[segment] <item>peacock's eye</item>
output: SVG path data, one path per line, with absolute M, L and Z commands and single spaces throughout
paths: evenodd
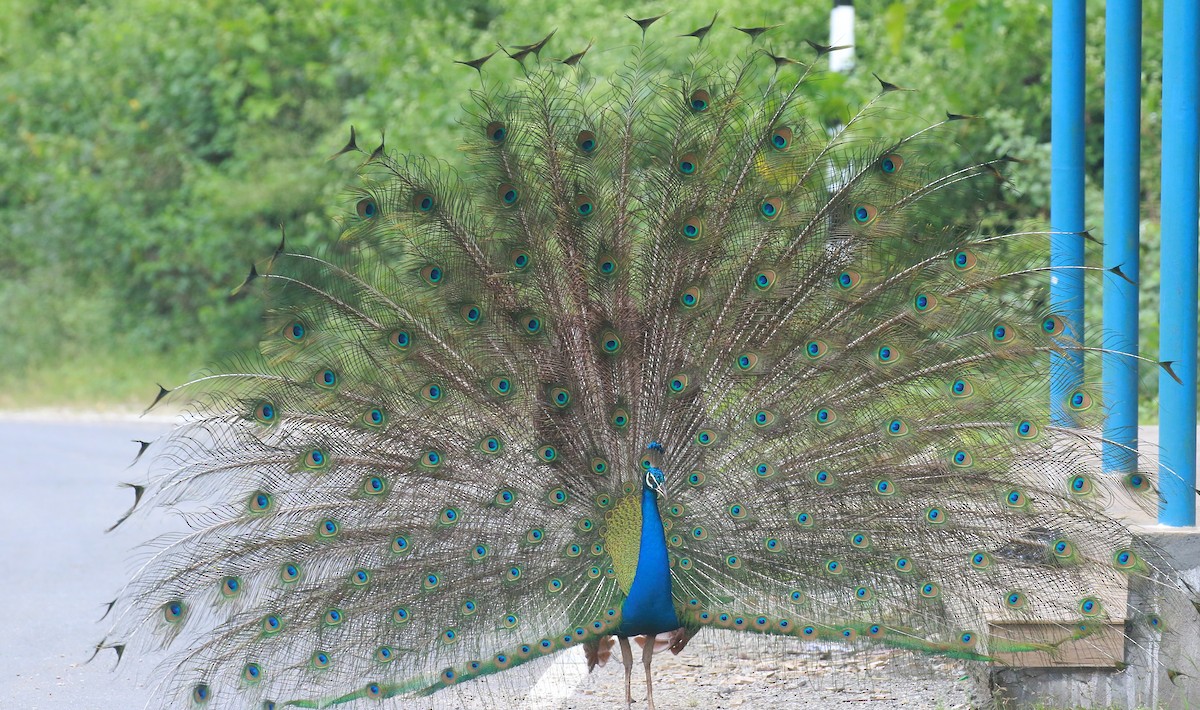
M 883 156 L 879 162 L 879 167 L 881 171 L 887 174 L 893 174 L 899 172 L 904 163 L 903 158 L 898 154 L 894 153 L 890 153 Z
M 511 381 L 508 377 L 500 376 L 494 378 L 489 382 L 489 386 L 492 392 L 504 398 L 513 392 L 513 385 Z
M 518 323 L 524 333 L 528 335 L 536 335 L 541 332 L 543 326 L 543 322 L 538 316 L 531 314 L 527 314 L 518 318 Z
M 378 208 L 377 204 L 373 198 L 365 198 L 356 203 L 356 212 L 359 217 L 363 219 L 370 219 L 375 217 L 378 213 Z
M 858 205 L 852 208 L 852 215 L 855 223 L 861 226 L 869 224 L 874 221 L 878 214 L 878 209 L 871 205 Z
M 254 417 L 259 423 L 266 424 L 272 424 L 276 419 L 277 413 L 275 408 L 270 402 L 261 402 L 256 408 L 254 412 Z
M 752 281 L 754 288 L 759 291 L 768 291 L 775 285 L 777 278 L 776 271 L 768 269 L 757 273 L 753 276 Z
M 693 153 L 687 153 L 680 157 L 677 162 L 677 169 L 682 175 L 689 176 L 697 172 L 699 164 L 697 156 Z
M 768 220 L 773 220 L 778 217 L 782 209 L 783 204 L 781 199 L 777 197 L 772 197 L 766 199 L 761 202 L 759 209 L 761 216 Z
M 444 280 L 445 274 L 442 268 L 436 265 L 429 264 L 424 267 L 419 271 L 424 281 L 431 286 L 439 286 Z
M 597 149 L 597 140 L 594 132 L 587 130 L 583 130 L 577 135 L 575 144 L 578 149 L 587 156 L 591 154 Z
M 972 251 L 964 249 L 954 253 L 952 258 L 955 269 L 961 271 L 968 271 L 974 268 L 977 264 L 977 258 Z
M 843 291 L 849 291 L 854 289 L 862 282 L 862 277 L 859 272 L 852 270 L 848 270 L 840 273 L 836 279 L 836 283 L 839 289 Z
M 471 325 L 477 324 L 482 319 L 482 313 L 479 307 L 475 305 L 469 305 L 461 307 L 460 311 L 460 315 L 465 322 Z
M 511 206 L 516 204 L 519 198 L 519 193 L 515 186 L 506 183 L 500 185 L 497 189 L 497 194 L 501 201 L 506 206 Z
M 418 211 L 422 213 L 426 213 L 430 212 L 435 208 L 436 204 L 435 198 L 431 193 L 419 192 L 414 195 L 412 201 L 413 207 Z
M 292 342 L 299 342 L 303 340 L 307 334 L 307 329 L 305 325 L 302 321 L 295 321 L 284 328 L 283 333 L 285 338 Z
M 485 135 L 491 142 L 500 143 L 504 141 L 508 135 L 506 125 L 502 122 L 498 121 L 494 121 L 485 126 Z
M 771 147 L 778 151 L 787 151 L 792 144 L 793 136 L 793 132 L 791 128 L 786 126 L 782 126 L 775 129 L 770 136 Z

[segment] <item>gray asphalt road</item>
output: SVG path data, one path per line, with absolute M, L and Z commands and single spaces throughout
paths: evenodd
M 103 533 L 132 502 L 132 492 L 116 485 L 134 473 L 124 469 L 138 449 L 130 440 L 152 438 L 167 429 L 166 424 L 127 422 L 94 423 L 39 421 L 0 421 L 0 521 L 0 579 L 4 580 L 7 622 L 0 636 L 0 708 L 40 710 L 51 708 L 124 708 L 145 706 L 148 696 L 137 687 L 135 663 L 112 672 L 115 657 L 111 650 L 87 664 L 93 646 L 102 638 L 105 627 L 97 621 L 127 573 L 135 537 L 127 531 L 107 535 Z
M 0 419 L 0 578 L 5 588 L 5 623 L 0 638 L 0 710 L 159 707 L 142 685 L 154 668 L 129 657 L 114 671 L 115 654 L 108 650 L 87 664 L 93 646 L 102 638 L 106 627 L 96 621 L 131 569 L 134 547 L 152 533 L 143 522 L 110 534 L 103 533 L 132 502 L 132 493 L 117 484 L 144 476 L 143 469 L 125 469 L 138 449 L 131 439 L 151 439 L 169 429 L 163 422 L 101 421 L 97 422 Z M 766 706 L 820 710 L 855 707 L 869 701 L 872 708 L 964 708 L 970 688 L 958 666 L 933 659 L 900 668 L 884 654 L 861 654 L 855 658 L 822 660 L 812 648 L 774 644 L 732 633 L 700 635 L 678 658 L 663 654 L 654 661 L 658 708 L 729 708 Z M 583 710 L 620 708 L 624 697 L 621 663 L 617 658 L 587 679 L 567 668 L 565 682 L 549 684 L 543 700 L 471 701 L 471 695 L 439 698 L 451 706 L 462 700 L 474 707 L 529 707 Z M 634 698 L 644 697 L 637 665 Z M 567 657 L 567 667 L 583 660 Z

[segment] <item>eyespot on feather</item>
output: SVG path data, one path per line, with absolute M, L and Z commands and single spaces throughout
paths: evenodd
M 273 497 L 268 493 L 263 491 L 257 491 L 249 497 L 247 505 L 249 511 L 253 514 L 261 514 L 269 512 L 273 507 L 274 501 Z
M 608 330 L 601 332 L 599 340 L 602 352 L 607 355 L 616 355 L 622 350 L 622 342 L 620 336 L 614 331 Z
M 619 262 L 611 254 L 603 253 L 597 257 L 596 264 L 597 271 L 603 276 L 608 277 L 615 275 L 619 270 Z
M 759 210 L 761 217 L 769 221 L 776 220 L 781 213 L 783 205 L 782 199 L 777 197 L 770 197 L 765 199 L 760 203 Z
M 1045 334 L 1052 337 L 1061 335 L 1065 330 L 1065 322 L 1058 316 L 1047 316 L 1042 323 L 1042 329 Z
M 1004 345 L 1013 342 L 1016 338 L 1016 331 L 1010 326 L 1005 323 L 998 323 L 992 327 L 991 337 L 993 342 Z
M 329 464 L 329 457 L 319 448 L 313 448 L 306 453 L 303 459 L 303 463 L 306 468 L 313 470 L 319 470 L 327 468 Z
M 176 624 L 184 620 L 187 613 L 187 605 L 180 599 L 175 599 L 163 604 L 162 608 L 164 620 L 171 624 Z
M 828 351 L 828 346 L 824 341 L 818 340 L 811 340 L 806 343 L 805 348 L 805 355 L 811 360 L 817 360 L 824 356 Z
M 876 362 L 881 365 L 892 365 L 902 360 L 902 353 L 894 347 L 890 345 L 882 345 L 876 350 L 875 357 Z
M 699 160 L 696 154 L 688 152 L 679 157 L 676 163 L 677 171 L 684 176 L 691 176 L 697 173 L 699 169 Z
M 687 390 L 690 383 L 690 376 L 685 373 L 677 373 L 668 379 L 667 385 L 671 394 L 680 394 Z
M 574 199 L 574 210 L 576 215 L 582 218 L 586 218 L 592 216 L 595 210 L 595 206 L 590 197 L 584 194 L 577 194 Z
M 423 468 L 432 470 L 441 466 L 444 462 L 444 457 L 442 453 L 436 450 L 428 450 L 422 454 L 418 459 L 418 464 Z
M 402 352 L 407 350 L 411 347 L 412 341 L 412 336 L 410 332 L 404 329 L 400 329 L 391 332 L 388 338 L 388 342 L 391 347 Z
M 261 424 L 268 425 L 272 424 L 277 420 L 278 414 L 274 405 L 269 402 L 260 402 L 255 408 L 253 415 L 256 421 Z
M 517 322 L 521 330 L 524 334 L 532 336 L 540 333 L 543 328 L 543 320 L 535 314 L 525 314 L 517 317 Z
M 358 217 L 365 220 L 374 218 L 378 213 L 378 209 L 377 204 L 373 198 L 368 197 L 360 200 L 356 203 L 356 213 Z
M 859 226 L 866 226 L 873 222 L 878 217 L 878 211 L 875 206 L 865 205 L 858 205 L 852 208 L 851 213 L 854 222 Z
M 1013 431 L 1018 439 L 1027 440 L 1035 439 L 1039 435 L 1040 431 L 1039 426 L 1028 420 L 1022 420 L 1016 424 Z
M 476 325 L 482 320 L 482 312 L 479 306 L 474 304 L 468 304 L 463 306 L 459 310 L 459 314 L 463 321 L 469 325 Z
M 515 186 L 509 183 L 503 183 L 497 187 L 497 196 L 505 207 L 510 207 L 518 203 L 519 198 L 519 192 Z
M 493 378 L 489 382 L 489 389 L 495 394 L 501 397 L 506 397 L 512 394 L 514 390 L 514 386 L 509 378 L 504 376 L 498 376 Z
M 955 252 L 952 256 L 952 262 L 956 270 L 961 271 L 969 271 L 975 268 L 978 262 L 976 255 L 970 249 L 965 249 Z
M 428 213 L 433 211 L 436 206 L 436 201 L 433 195 L 427 192 L 418 192 L 413 195 L 412 204 L 414 209 L 421 213 Z
M 336 373 L 331 369 L 326 369 L 319 371 L 314 375 L 313 380 L 314 384 L 323 389 L 334 389 L 338 383 L 338 379 Z
M 362 494 L 369 496 L 377 496 L 385 494 L 388 488 L 386 479 L 377 475 L 373 475 L 367 477 L 364 481 L 362 487 Z
M 598 145 L 595 133 L 589 130 L 581 130 L 576 137 L 575 144 L 579 151 L 586 155 L 592 154 L 596 149 Z
M 928 293 L 919 293 L 914 296 L 913 303 L 914 310 L 919 314 L 925 314 L 934 311 L 938 305 L 938 300 L 936 296 Z
M 297 320 L 284 327 L 283 332 L 284 337 L 291 342 L 296 343 L 302 342 L 307 335 L 308 329 L 303 321 Z
M 862 277 L 859 272 L 852 270 L 848 270 L 840 273 L 836 278 L 836 284 L 839 289 L 843 291 L 850 291 L 856 288 L 862 282 Z
M 497 435 L 490 435 L 483 438 L 479 443 L 478 449 L 483 453 L 491 455 L 499 453 L 503 450 L 503 442 Z
M 893 174 L 899 172 L 904 163 L 903 157 L 896 153 L 888 153 L 881 157 L 879 161 L 879 167 L 882 172 L 886 174 Z
M 793 132 L 791 128 L 787 126 L 780 126 L 773 130 L 770 137 L 770 144 L 773 149 L 780 152 L 786 152 L 791 146 L 793 138 Z
M 1090 394 L 1082 390 L 1077 390 L 1069 396 L 1067 402 L 1068 406 L 1072 411 L 1081 412 L 1089 410 L 1093 404 L 1093 400 Z
M 1090 494 L 1094 489 L 1093 483 L 1090 477 L 1084 474 L 1078 474 L 1070 479 L 1068 483 L 1068 489 L 1071 494 L 1083 496 Z
M 445 274 L 442 268 L 433 264 L 427 264 L 419 272 L 423 280 L 430 286 L 438 286 L 445 280 Z
M 491 121 L 485 128 L 485 135 L 489 141 L 496 143 L 502 143 L 507 137 L 508 133 L 506 125 L 500 121 Z
M 758 366 L 760 359 L 756 353 L 751 352 L 747 352 L 741 354 L 734 358 L 734 364 L 737 370 L 744 372 L 749 372 Z
M 509 254 L 509 263 L 514 270 L 521 271 L 525 270 L 529 265 L 531 261 L 531 256 L 525 249 L 514 249 Z
M 761 292 L 769 291 L 776 283 L 777 277 L 775 270 L 767 269 L 755 274 L 752 278 L 752 283 L 755 289 Z
M 560 387 L 556 387 L 549 390 L 548 395 L 548 399 L 551 405 L 559 409 L 566 408 L 571 403 L 571 394 L 567 389 Z
M 387 423 L 387 415 L 382 409 L 375 407 L 369 409 L 363 413 L 361 420 L 362 424 L 372 429 L 379 430 L 384 428 Z

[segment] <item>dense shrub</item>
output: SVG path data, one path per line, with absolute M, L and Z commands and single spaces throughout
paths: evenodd
M 183 361 L 201 365 L 219 351 L 252 346 L 259 306 L 254 299 L 231 302 L 225 298 L 253 260 L 269 253 L 283 224 L 293 245 L 314 246 L 333 235 L 344 186 L 353 180 L 353 161 L 325 162 L 355 123 L 366 143 L 383 130 L 392 149 L 427 153 L 458 163 L 459 118 L 480 78 L 450 60 L 476 57 L 495 49 L 495 42 L 526 43 L 559 29 L 544 56 L 565 56 L 596 40 L 582 67 L 599 77 L 617 69 L 625 53 L 601 51 L 638 40 L 637 29 L 611 7 L 560 0 L 470 0 L 465 2 L 280 0 L 256 3 L 233 0 L 143 0 L 31 3 L 10 1 L 0 20 L 0 123 L 7 130 L 0 151 L 0 379 L 7 404 L 122 398 L 127 392 L 104 384 L 180 376 Z M 989 204 L 979 218 L 995 228 L 1046 221 L 1049 178 L 1049 4 L 1043 0 L 859 1 L 858 69 L 848 75 L 825 75 L 808 88 L 813 119 L 834 124 L 878 90 L 870 72 L 917 91 L 890 102 L 898 131 L 922 125 L 948 111 L 980 115 L 947 150 L 948 161 L 1012 154 L 1024 159 L 1009 172 L 1020 196 Z M 716 56 L 730 56 L 750 46 L 746 37 L 728 27 L 785 23 L 758 42 L 778 53 L 808 59 L 804 38 L 826 39 L 828 3 L 696 0 L 678 9 L 650 31 L 683 58 L 695 39 L 675 37 L 722 13 L 706 43 Z M 1088 102 L 1089 226 L 1101 227 L 1103 27 L 1101 8 L 1094 6 L 1088 33 Z M 1159 2 L 1147 2 L 1144 158 L 1147 204 L 1153 206 L 1157 189 Z M 1156 284 L 1157 219 L 1148 206 L 1144 275 Z M 499 54 L 488 66 L 487 81 L 503 82 L 516 76 L 519 66 Z M 1155 293 L 1146 292 L 1145 345 L 1156 348 Z M 666 9 L 652 3 L 629 12 L 654 15 Z M 30 390 L 30 383 L 69 383 Z

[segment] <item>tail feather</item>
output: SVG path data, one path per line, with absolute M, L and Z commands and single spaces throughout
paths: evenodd
M 379 697 L 413 701 L 479 677 L 519 687 L 555 653 L 581 644 L 592 666 L 607 658 L 638 563 L 644 469 L 661 467 L 664 522 L 679 629 L 665 638 L 676 653 L 704 626 L 980 659 L 1015 653 L 1059 654 L 1072 643 L 1097 644 L 1109 623 L 1125 620 L 1158 633 L 1189 593 L 1175 588 L 1170 564 L 1113 512 L 1153 508 L 1156 492 L 1151 475 L 1097 476 L 1101 397 L 1096 383 L 1082 383 L 1062 403 L 1069 421 L 1051 421 L 1045 404 L 1050 354 L 1073 359 L 1098 346 L 1073 339 L 1073 325 L 1045 305 L 1046 232 L 988 233 L 965 208 L 1005 187 L 994 178 L 1004 158 L 947 168 L 936 155 L 965 117 L 957 115 L 899 139 L 877 136 L 891 83 L 831 134 L 807 119 L 803 102 L 814 69 L 776 55 L 769 76 L 759 51 L 725 66 L 697 47 L 680 74 L 661 68 L 679 59 L 643 42 L 609 84 L 593 83 L 578 56 L 531 67 L 515 86 L 489 86 L 482 58 L 460 62 L 480 72 L 461 174 L 434 160 L 359 150 L 354 132 L 341 152 L 367 155 L 334 244 L 318 255 L 294 253 L 284 244 L 247 279 L 271 304 L 260 350 L 157 396 L 193 401 L 184 425 L 154 449 L 156 474 L 126 518 L 154 508 L 176 511 L 187 530 L 155 540 L 114 606 L 113 648 L 171 648 L 177 653 L 156 679 L 170 692 L 220 707 L 256 702 L 322 707 Z M 1159 579 L 1136 609 L 1124 596 L 1125 587 Z M 538 56 L 555 33 L 509 56 Z M 1023 626 L 1048 622 L 1052 633 L 1034 638 Z M 652 440 L 664 448 L 660 464 L 645 451 Z

